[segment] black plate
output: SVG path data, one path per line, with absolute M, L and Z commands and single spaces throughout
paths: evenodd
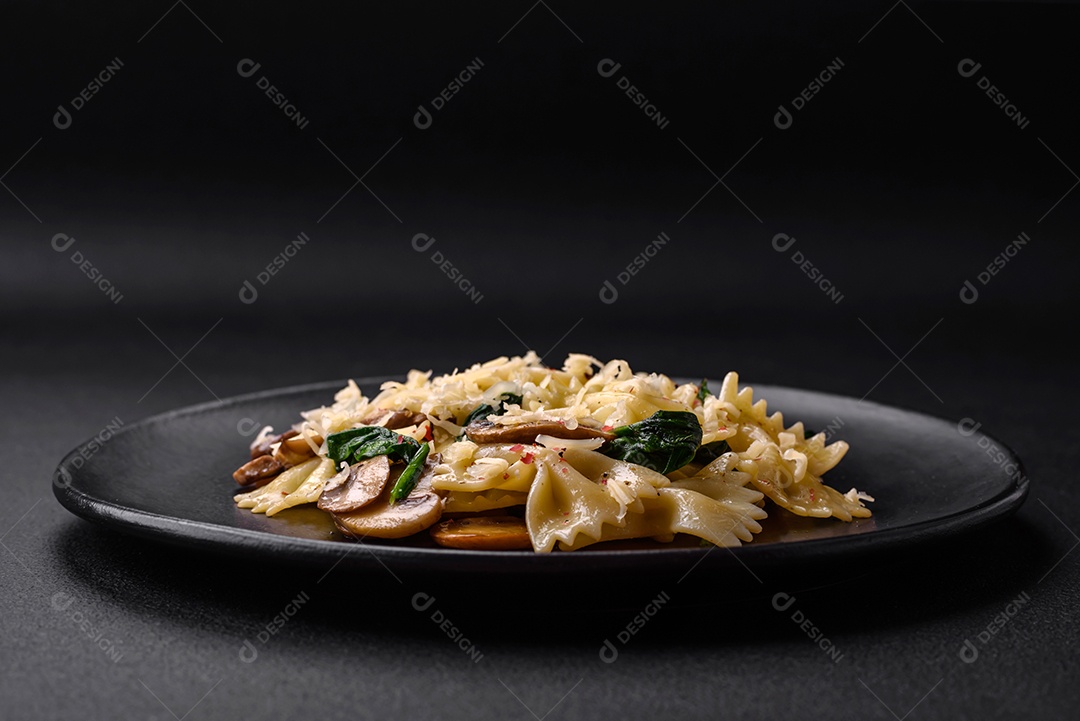
M 263 424 L 285 429 L 299 418 L 299 411 L 328 403 L 345 382 L 331 382 L 264 392 L 177 410 L 124 427 L 104 443 L 90 441 L 66 455 L 54 474 L 54 495 L 75 515 L 130 533 L 175 544 L 220 552 L 367 569 L 388 565 L 432 571 L 588 574 L 627 570 L 642 573 L 693 567 L 769 566 L 853 557 L 936 540 L 985 525 L 1018 509 L 1028 492 L 1028 480 L 1016 455 L 999 441 L 946 420 L 855 399 L 783 387 L 755 386 L 755 397 L 767 399 L 770 411 L 782 410 L 788 423 L 803 420 L 807 428 L 826 431 L 852 445 L 845 459 L 825 477 L 828 483 L 843 492 L 854 486 L 874 496 L 873 517 L 848 523 L 830 519 L 802 519 L 772 507 L 763 532 L 750 545 L 719 551 L 690 544 L 663 545 L 652 542 L 601 544 L 572 553 L 462 551 L 429 546 L 422 536 L 414 541 L 350 543 L 337 536 L 321 511 L 295 508 L 269 518 L 236 508 L 231 498 L 236 489 L 230 473 L 246 459 L 250 437 Z M 370 397 L 384 378 L 357 381 Z

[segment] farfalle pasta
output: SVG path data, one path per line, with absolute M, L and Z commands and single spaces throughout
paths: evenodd
M 352 380 L 335 395 L 333 404 L 300 413 L 301 420 L 282 434 L 265 427 L 251 446 L 250 459 L 233 474 L 243 491 L 235 496 L 237 506 L 270 516 L 296 506 L 313 503 L 330 515 L 344 534 L 353 538 L 402 538 L 426 532 L 438 546 L 484 550 L 575 551 L 604 541 L 642 539 L 669 542 L 681 534 L 723 547 L 751 542 L 769 513 L 785 513 L 846 521 L 872 515 L 864 503 L 874 499 L 854 488 L 844 494 L 824 484 L 823 476 L 840 462 L 849 447 L 842 440 L 827 445 L 824 434 L 807 435 L 801 422 L 786 427 L 781 413 L 768 413 L 766 403 L 728 372 L 714 394 L 706 382 L 678 384 L 662 373 L 634 373 L 625 360 L 602 362 L 588 355 L 570 354 L 560 368 L 547 368 L 532 351 L 520 357 L 502 357 L 439 377 L 413 369 L 404 382 L 388 381 L 369 399 Z

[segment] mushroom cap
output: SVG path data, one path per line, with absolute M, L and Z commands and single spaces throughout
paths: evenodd
M 398 465 L 392 469 L 390 476 L 378 498 L 356 511 L 332 514 L 336 524 L 343 533 L 361 539 L 367 537 L 388 539 L 401 538 L 412 535 L 428 528 L 442 517 L 444 501 L 432 488 L 432 471 L 437 460 L 429 458 L 416 486 L 408 496 L 395 504 L 390 503 L 390 493 L 396 479 L 404 469 L 405 465 Z
M 459 518 L 441 521 L 430 529 L 430 535 L 437 544 L 446 547 L 479 550 L 502 550 L 531 549 L 532 544 L 525 521 L 519 517 L 505 516 L 482 516 Z
M 537 436 L 541 434 L 563 439 L 587 439 L 600 438 L 611 441 L 614 435 L 601 429 L 580 424 L 575 428 L 571 429 L 556 421 L 534 421 L 511 425 L 501 425 L 486 421 L 473 421 L 464 430 L 470 441 L 479 444 L 502 443 L 516 443 L 533 444 Z
M 379 455 L 351 465 L 328 481 L 317 503 L 319 509 L 336 513 L 344 513 L 356 511 L 376 500 L 384 490 L 391 475 L 391 466 L 387 456 Z

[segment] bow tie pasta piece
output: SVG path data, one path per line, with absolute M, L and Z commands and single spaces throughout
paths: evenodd
M 601 530 L 605 523 L 617 526 L 623 523 L 621 516 L 623 510 L 619 503 L 607 493 L 603 486 L 588 479 L 552 451 L 541 448 L 536 457 L 538 466 L 537 475 L 528 494 L 525 517 L 534 550 L 538 552 L 550 552 L 557 541 L 572 545 L 580 535 L 595 541 L 601 540 Z
M 797 515 L 824 518 L 832 516 L 844 521 L 850 521 L 855 517 L 870 517 L 872 512 L 861 503 L 862 496 L 857 493 L 842 494 L 834 489 L 823 484 L 820 479 L 807 472 L 796 481 L 791 462 L 782 457 L 778 447 L 774 445 L 764 445 L 760 447 L 753 447 L 744 455 L 752 458 L 740 462 L 739 468 L 751 473 L 753 485 L 779 506 Z
M 452 491 L 447 494 L 444 509 L 448 513 L 473 513 L 490 510 L 525 505 L 527 498 L 527 493 L 497 489 L 492 489 L 487 491 L 475 492 L 468 492 Z
M 767 516 L 767 512 L 752 503 L 731 498 L 727 502 L 716 500 L 696 491 L 677 487 L 674 483 L 672 487 L 659 489 L 656 498 L 643 500 L 644 512 L 627 514 L 622 526 L 604 525 L 599 537 L 582 533 L 569 542 L 560 539 L 560 549 L 565 551 L 578 550 L 599 541 L 645 538 L 671 540 L 674 533 L 686 533 L 723 547 L 738 546 L 753 539 L 753 535 L 763 530 L 758 522 Z M 746 493 L 747 489 L 731 486 L 732 491 Z
M 532 484 L 537 472 L 537 467 L 533 461 L 538 449 L 532 446 L 501 444 L 480 445 L 467 441 L 452 444 L 444 454 L 443 461 L 434 469 L 433 488 L 439 491 L 462 492 L 479 492 L 498 489 L 506 491 L 527 492 Z
M 601 486 L 620 506 L 620 518 L 628 512 L 641 513 L 643 510 L 642 499 L 657 497 L 657 489 L 669 486 L 670 482 L 667 477 L 646 467 L 607 457 L 594 451 L 567 449 L 563 454 L 563 459 L 581 474 Z

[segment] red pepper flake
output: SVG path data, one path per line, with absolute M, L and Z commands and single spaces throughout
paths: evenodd
M 607 482 L 607 480 L 608 479 L 604 478 L 602 479 L 601 480 L 601 484 L 606 486 Z
M 602 428 L 603 431 L 609 431 L 613 430 L 614 427 L 610 425 L 604 425 Z
M 810 488 L 809 494 L 811 502 L 815 502 L 815 490 L 812 488 Z
M 508 449 L 512 452 L 516 453 L 522 451 L 525 447 L 521 444 L 516 444 L 512 446 Z
M 403 443 L 404 439 L 402 435 L 398 434 L 396 440 L 396 442 L 400 444 Z
M 425 440 L 429 441 L 433 441 L 433 431 L 431 426 L 429 425 L 426 430 L 425 435 Z
M 502 477 L 504 480 L 509 478 L 509 474 L 508 473 L 504 473 Z
M 568 472 L 568 468 L 562 467 L 564 468 L 560 468 L 561 472 L 565 474 L 569 473 Z
M 526 453 L 521 456 L 521 461 L 526 464 L 531 464 L 534 459 L 534 454 L 530 452 L 531 453 Z

